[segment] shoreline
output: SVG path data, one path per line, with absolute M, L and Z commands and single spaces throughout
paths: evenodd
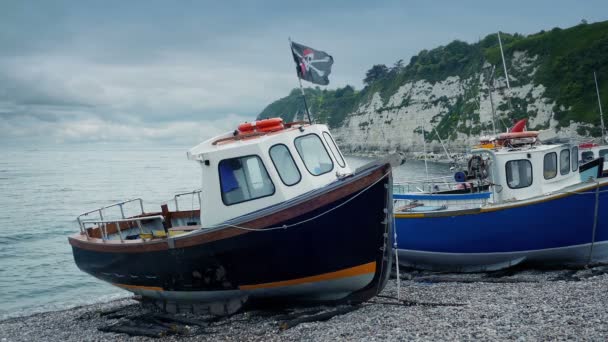
M 88 340 L 107 341 L 121 340 L 144 341 L 152 340 L 161 341 L 244 340 L 248 341 L 301 340 L 392 340 L 533 339 L 579 339 L 606 340 L 608 334 L 608 292 L 608 266 L 599 266 L 588 269 L 547 271 L 523 270 L 515 272 L 463 274 L 434 273 L 411 271 L 402 272 L 401 289 L 401 303 L 394 298 L 397 294 L 396 279 L 391 279 L 381 295 L 349 311 L 325 321 L 306 322 L 285 330 L 281 329 L 286 314 L 256 310 L 242 312 L 219 319 L 186 314 L 186 318 L 205 321 L 205 327 L 183 326 L 181 335 L 173 335 L 157 338 L 102 332 L 98 328 L 142 316 L 148 309 L 131 298 L 117 299 L 108 302 L 79 306 L 73 308 L 10 318 L 0 321 L 0 342 L 33 340 L 72 341 Z M 333 310 L 329 306 L 319 310 Z

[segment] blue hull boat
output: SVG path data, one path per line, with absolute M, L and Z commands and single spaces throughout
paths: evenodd
M 483 155 L 486 179 L 492 185 L 490 191 L 464 194 L 430 194 L 426 193 L 394 194 L 396 239 L 400 265 L 421 269 L 462 272 L 495 271 L 523 263 L 543 267 L 561 267 L 608 261 L 608 178 L 599 177 L 598 168 L 602 159 L 596 161 L 591 169 L 584 167 L 579 168 L 577 157 L 570 161 L 570 150 L 575 157 L 577 150 L 568 145 L 536 145 L 529 148 L 502 150 L 474 150 L 474 155 Z
M 593 185 L 572 189 L 572 193 L 554 195 L 524 203 L 508 204 L 485 208 L 465 209 L 453 211 L 443 210 L 395 214 L 399 260 L 401 265 L 424 269 L 467 272 L 500 270 L 524 262 L 543 266 L 577 265 L 608 260 L 608 181 L 599 186 Z M 597 222 L 595 218 L 596 190 L 600 190 Z

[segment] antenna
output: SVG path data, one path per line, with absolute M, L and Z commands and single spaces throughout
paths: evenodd
M 603 119 L 603 115 L 600 97 L 599 88 L 596 75 L 596 73 L 594 70 L 594 77 L 596 89 L 597 96 L 598 98 L 598 102 L 600 114 L 601 129 L 602 137 L 602 143 L 608 142 L 606 140 L 605 132 L 605 128 Z

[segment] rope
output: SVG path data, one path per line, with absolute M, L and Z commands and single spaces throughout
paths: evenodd
M 398 251 L 397 232 L 396 221 L 394 215 L 393 216 L 393 223 L 394 241 L 393 245 L 395 253 L 396 268 L 397 284 L 397 300 L 400 300 L 400 271 L 399 264 Z
M 592 240 L 591 242 L 588 260 L 587 264 L 590 264 L 592 259 L 593 251 L 595 240 L 597 224 L 598 219 L 599 201 L 599 182 L 598 180 L 595 194 L 595 199 L 594 218 L 592 236 Z
M 338 205 L 326 211 L 308 219 L 291 224 L 266 228 L 254 228 L 246 227 L 224 223 L 213 226 L 207 227 L 205 229 L 213 228 L 226 227 L 230 227 L 247 231 L 270 231 L 282 229 L 286 229 L 294 227 L 317 219 L 347 204 L 371 188 L 388 176 L 391 172 L 389 171 L 373 183 L 365 188 L 349 199 Z

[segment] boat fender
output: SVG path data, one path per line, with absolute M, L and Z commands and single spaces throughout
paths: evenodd
M 454 176 L 455 181 L 459 183 L 467 181 L 466 180 L 466 176 L 464 172 L 460 171 L 455 173 Z

